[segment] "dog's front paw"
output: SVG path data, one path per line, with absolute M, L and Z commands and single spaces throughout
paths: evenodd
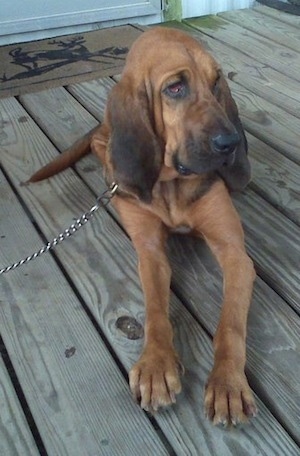
M 206 386 L 204 404 L 207 417 L 216 425 L 222 424 L 225 427 L 231 425 L 235 426 L 239 424 L 247 423 L 250 418 L 256 416 L 257 412 L 255 401 L 244 372 L 239 372 L 232 370 L 225 365 L 213 369 Z
M 129 374 L 129 378 L 130 388 L 134 397 L 140 404 L 143 409 L 147 411 L 153 412 L 157 411 L 159 407 L 164 407 L 176 402 L 176 396 L 181 390 L 180 372 L 182 373 L 183 369 L 174 350 L 149 350 L 144 352 L 138 362 L 134 365 Z

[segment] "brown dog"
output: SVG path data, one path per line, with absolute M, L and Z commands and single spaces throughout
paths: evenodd
M 165 242 L 169 232 L 184 228 L 193 234 L 204 238 L 219 262 L 224 274 L 224 301 L 219 325 L 214 340 L 215 355 L 214 366 L 207 383 L 205 395 L 205 407 L 207 415 L 216 424 L 237 424 L 256 414 L 256 406 L 244 372 L 246 359 L 245 350 L 246 324 L 255 273 L 252 262 L 245 251 L 243 229 L 228 192 L 243 189 L 248 182 L 250 175 L 246 140 L 235 103 L 219 66 L 197 41 L 180 31 L 164 28 L 153 28 L 142 35 L 131 47 L 120 82 L 113 88 L 109 97 L 104 122 L 54 161 L 33 176 L 30 181 L 40 180 L 66 168 L 92 149 L 102 162 L 108 183 L 118 182 L 119 190 L 113 202 L 134 245 L 138 256 L 140 277 L 146 304 L 145 343 L 142 355 L 130 372 L 130 388 L 145 410 L 154 410 L 175 402 L 175 395 L 181 391 L 179 360 L 173 346 L 173 332 L 168 316 L 170 281 L 171 273 L 165 251 Z

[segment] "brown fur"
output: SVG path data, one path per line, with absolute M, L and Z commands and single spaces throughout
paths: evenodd
M 65 168 L 87 153 L 89 145 L 102 162 L 108 182 L 118 182 L 120 192 L 114 197 L 113 202 L 134 245 L 138 256 L 140 277 L 145 299 L 146 314 L 144 351 L 129 374 L 131 390 L 145 410 L 154 410 L 175 402 L 175 396 L 181 391 L 179 360 L 173 345 L 173 333 L 168 314 L 171 270 L 165 252 L 165 243 L 168 233 L 182 228 L 204 238 L 219 262 L 224 274 L 224 299 L 220 321 L 214 340 L 215 353 L 214 366 L 207 383 L 205 395 L 205 407 L 207 415 L 216 424 L 224 424 L 244 422 L 256 413 L 255 403 L 244 372 L 246 359 L 245 346 L 247 317 L 255 274 L 252 263 L 245 250 L 243 232 L 240 221 L 229 196 L 229 190 L 240 190 L 248 183 L 250 170 L 247 155 L 247 143 L 234 101 L 219 66 L 197 41 L 180 31 L 162 28 L 155 28 L 144 33 L 131 47 L 120 82 L 113 88 L 108 100 L 104 123 L 53 162 L 32 177 L 30 181 L 43 179 Z M 237 133 L 239 138 L 234 151 L 226 159 L 212 143 L 217 135 L 233 135 Z

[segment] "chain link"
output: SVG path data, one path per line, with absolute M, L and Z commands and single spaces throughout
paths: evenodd
M 43 254 L 47 252 L 55 247 L 67 238 L 71 236 L 75 233 L 91 219 L 96 211 L 101 207 L 106 207 L 115 194 L 118 188 L 118 184 L 112 182 L 112 185 L 97 198 L 96 202 L 93 206 L 66 229 L 51 241 L 44 245 L 41 249 L 21 260 L 9 266 L 0 269 L 0 275 L 6 273 L 15 269 L 39 257 Z

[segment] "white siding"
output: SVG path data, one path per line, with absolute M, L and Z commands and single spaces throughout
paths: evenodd
M 9 0 L 0 0 L 0 45 L 7 44 L 19 41 L 26 41 L 61 35 L 69 33 L 78 33 L 89 30 L 131 22 L 138 22 L 142 24 L 160 22 L 162 17 L 161 6 L 161 0 L 62 0 Z
M 182 0 L 182 10 L 183 18 L 193 17 L 216 13 L 219 12 L 237 9 L 248 8 L 254 4 L 254 0 Z
M 80 32 L 127 23 L 150 24 L 162 22 L 161 0 L 84 0 L 35 0 L 0 0 L 0 45 L 33 40 Z M 253 5 L 254 0 L 182 0 L 182 14 L 183 18 L 206 15 L 228 10 L 247 8 Z M 168 0 L 172 5 L 172 0 Z

